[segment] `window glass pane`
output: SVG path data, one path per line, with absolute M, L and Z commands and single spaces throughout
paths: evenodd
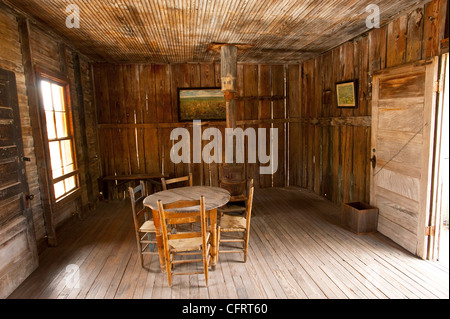
M 55 139 L 56 137 L 56 132 L 55 127 L 53 114 L 55 114 L 51 111 L 47 111 L 45 112 L 46 118 L 46 123 L 48 139 Z
M 71 191 L 72 190 L 76 187 L 75 179 L 75 175 L 64 180 L 66 193 Z
M 60 170 L 63 166 L 61 162 L 60 142 L 58 141 L 54 141 L 56 142 L 51 142 L 50 141 L 49 146 L 51 161 L 51 165 L 53 172 L 53 178 L 55 178 L 59 177 L 58 172 L 57 170 Z M 55 176 L 55 172 L 58 175 L 58 176 Z
M 54 185 L 55 197 L 56 199 L 60 197 L 65 194 L 65 190 L 64 181 L 62 181 L 55 184 Z
M 65 112 L 55 112 L 56 126 L 57 130 L 57 134 L 58 138 L 63 138 L 68 136 L 67 124 L 66 120 L 66 116 Z
M 64 166 L 64 174 L 66 174 L 70 173 L 74 171 L 74 166 L 73 164 L 69 164 L 71 165 Z
M 44 109 L 47 110 L 52 111 L 53 109 L 52 97 L 51 90 L 51 86 L 49 82 L 47 81 L 42 80 L 40 83 L 41 83 L 41 90 L 43 99 Z
M 63 169 L 61 168 L 57 168 L 52 170 L 52 175 L 54 179 L 62 176 L 63 174 Z
M 72 154 L 71 144 L 71 140 L 63 140 L 62 142 L 61 140 L 62 156 L 62 160 L 63 158 L 62 164 L 65 166 L 73 163 Z
M 64 105 L 64 99 L 63 101 L 64 96 L 64 92 L 63 87 L 53 83 L 52 86 L 53 104 L 55 111 L 63 111 L 65 110 Z

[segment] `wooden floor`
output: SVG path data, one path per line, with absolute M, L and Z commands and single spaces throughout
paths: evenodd
M 297 188 L 269 189 L 258 189 L 255 194 L 254 211 L 248 262 L 242 263 L 240 254 L 221 254 L 218 265 L 210 274 L 209 286 L 205 287 L 204 275 L 176 276 L 172 288 L 168 287 L 165 275 L 160 272 L 157 256 L 146 256 L 147 269 L 141 268 L 137 255 L 129 201 L 101 202 L 96 210 L 85 220 L 71 222 L 60 231 L 59 244 L 56 248 L 47 249 L 40 255 L 40 267 L 8 298 L 251 298 L 331 298 L 335 299 L 356 298 L 449 298 L 449 271 L 439 263 L 420 260 L 397 246 L 379 234 L 357 236 L 336 224 L 339 208 L 327 201 L 305 190 Z M 77 265 L 80 273 L 75 273 L 70 265 Z

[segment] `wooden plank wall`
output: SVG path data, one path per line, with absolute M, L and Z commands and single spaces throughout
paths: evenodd
M 292 133 L 298 129 L 291 124 L 291 151 L 299 146 L 298 176 L 291 177 L 292 181 L 298 181 L 297 185 L 307 188 L 339 205 L 344 202 L 359 201 L 369 202 L 370 168 L 370 156 L 371 76 L 375 71 L 439 55 L 440 51 L 440 35 L 445 27 L 445 17 L 442 13 L 447 1 L 435 0 L 418 9 L 399 17 L 387 25 L 369 32 L 315 58 L 296 66 L 289 66 L 289 70 L 300 75 L 299 93 L 300 125 L 298 134 Z M 359 107 L 354 109 L 336 108 L 335 83 L 353 79 L 359 79 Z M 293 142 L 296 136 L 299 140 L 294 147 Z M 291 161 L 290 170 L 297 169 Z M 288 93 L 298 99 L 295 92 Z
M 220 87 L 220 63 L 186 63 L 184 64 L 138 64 L 128 65 L 98 64 L 94 65 L 95 92 L 99 126 L 99 138 L 102 157 L 103 175 L 113 175 L 164 172 L 172 177 L 181 176 L 192 171 L 195 185 L 216 185 L 220 176 L 222 164 L 190 163 L 173 164 L 170 159 L 170 153 L 173 143 L 170 139 L 170 132 L 177 127 L 186 127 L 192 135 L 192 123 L 179 123 L 178 112 L 177 87 Z M 279 159 L 278 170 L 272 175 L 259 175 L 259 162 L 245 165 L 246 177 L 253 178 L 257 187 L 285 186 L 285 127 L 287 122 L 285 112 L 285 65 L 238 64 L 237 97 L 237 126 L 245 130 L 250 127 L 255 129 L 277 127 L 279 139 Z M 202 131 L 209 127 L 216 127 L 221 130 L 224 144 L 224 136 L 225 121 L 219 122 L 203 122 Z M 204 147 L 209 141 L 203 141 Z
M 33 24 L 30 24 L 30 44 L 33 60 L 33 64 L 41 67 L 47 70 L 64 74 L 69 76 L 68 72 L 71 71 L 72 75 L 71 79 L 73 79 L 73 69 L 67 53 L 65 47 L 60 47 L 59 43 L 53 37 L 37 26 Z M 56 209 L 52 209 L 52 214 L 53 225 L 49 226 L 55 229 L 59 225 L 69 218 L 78 211 L 80 211 L 79 204 L 77 201 L 71 201 Z M 70 99 L 73 113 L 74 126 L 78 126 L 76 112 L 77 98 L 74 92 L 73 81 L 70 87 L 71 95 Z M 76 155 L 78 160 L 82 155 L 79 151 L 80 148 L 76 146 Z M 84 165 L 79 166 L 80 171 L 84 171 Z M 86 197 L 84 190 L 81 195 Z M 84 186 L 83 179 L 80 183 Z
M 83 90 L 85 131 L 80 129 L 80 112 L 77 93 L 77 79 L 75 78 L 74 61 L 73 55 L 75 51 L 62 40 L 44 27 L 30 20 L 29 29 L 30 48 L 33 59 L 31 65 L 68 75 L 71 92 L 70 97 L 73 112 L 76 154 L 80 170 L 81 186 L 81 198 L 70 201 L 52 211 L 52 219 L 53 225 L 49 226 L 48 221 L 44 222 L 43 188 L 39 183 L 39 175 L 30 112 L 29 98 L 26 85 L 24 66 L 25 59 L 22 55 L 22 40 L 20 36 L 18 18 L 26 19 L 22 14 L 0 4 L 0 40 L 2 47 L 0 54 L 0 67 L 14 71 L 16 75 L 25 156 L 30 158 L 30 162 L 26 162 L 27 177 L 31 194 L 35 195 L 32 202 L 32 206 L 36 237 L 40 250 L 44 249 L 49 231 L 48 227 L 57 228 L 72 217 L 74 213 L 78 213 L 95 204 L 96 194 L 98 194 L 98 185 L 97 180 L 100 173 L 96 124 L 96 114 L 93 102 L 93 95 L 90 60 L 80 54 L 81 86 Z M 92 194 L 87 193 L 86 176 L 90 176 Z M 84 148 L 81 144 L 83 134 L 88 136 L 88 147 Z M 90 165 L 87 172 L 84 162 L 84 156 L 88 156 Z
M 24 150 L 24 155 L 30 158 L 30 162 L 25 162 L 27 178 L 29 186 L 30 193 L 35 195 L 35 199 L 31 202 L 32 206 L 34 226 L 37 240 L 45 237 L 45 230 L 44 221 L 42 217 L 42 208 L 37 170 L 34 149 L 34 144 L 33 140 L 29 114 L 27 93 L 23 66 L 22 65 L 22 56 L 18 28 L 18 24 L 15 16 L 10 12 L 0 6 L 0 37 L 1 41 L 0 60 L 0 68 L 15 72 L 16 77 L 20 115 L 22 130 L 22 134 Z
M 79 55 L 80 59 L 81 85 L 83 92 L 83 105 L 79 103 L 77 92 L 77 79 L 75 78 L 74 55 L 74 51 L 63 42 L 40 27 L 34 24 L 30 24 L 31 49 L 33 53 L 33 64 L 47 70 L 58 72 L 68 76 L 70 87 L 70 98 L 73 116 L 75 139 L 75 147 L 78 166 L 80 173 L 81 195 L 81 201 L 70 201 L 61 207 L 58 207 L 54 213 L 54 218 L 55 228 L 63 223 L 75 213 L 79 213 L 86 210 L 88 205 L 92 206 L 95 202 L 96 194 L 98 194 L 98 186 L 97 179 L 100 173 L 97 148 L 97 134 L 95 126 L 95 118 L 96 114 L 93 105 L 92 83 L 90 65 L 90 61 L 82 55 Z M 87 176 L 91 176 L 90 180 L 93 197 L 89 198 L 87 183 Z M 82 144 L 83 136 L 86 134 L 91 146 L 86 149 Z M 83 111 L 86 115 L 83 119 L 80 118 L 81 106 L 85 107 Z M 86 167 L 84 159 L 85 155 L 89 158 L 90 166 Z M 81 120 L 85 121 L 84 126 L 86 130 L 81 129 L 82 124 Z

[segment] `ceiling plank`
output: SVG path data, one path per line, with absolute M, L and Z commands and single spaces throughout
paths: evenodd
M 81 52 L 98 62 L 131 63 L 160 63 L 215 62 L 220 60 L 220 53 L 209 49 L 212 44 L 230 44 L 251 46 L 248 50 L 238 52 L 238 61 L 248 63 L 288 63 L 301 62 L 331 49 L 368 31 L 365 21 L 370 13 L 366 11 L 367 4 L 379 5 L 381 24 L 385 25 L 397 17 L 422 6 L 431 0 L 336 0 L 322 1 L 306 0 L 302 1 L 282 0 L 223 0 L 219 1 L 183 0 L 114 0 L 110 1 L 94 0 L 0 0 L 15 9 L 32 17 L 72 44 Z M 70 4 L 76 4 L 80 9 L 80 28 L 66 28 L 66 7 Z

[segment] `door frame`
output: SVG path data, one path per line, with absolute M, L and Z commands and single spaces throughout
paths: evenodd
M 441 231 L 442 223 L 443 223 L 441 210 L 442 204 L 442 180 L 446 177 L 442 177 L 441 173 L 442 165 L 442 149 L 443 121 L 449 121 L 449 119 L 444 117 L 445 98 L 447 98 L 447 104 L 448 102 L 448 96 L 444 95 L 448 91 L 449 65 L 449 52 L 441 55 L 439 68 L 439 77 L 436 89 L 438 94 L 437 98 L 436 115 L 436 127 L 434 140 L 435 144 L 433 172 L 433 183 L 432 206 L 430 213 L 430 218 L 429 225 L 434 239 L 429 241 L 427 249 L 427 259 L 435 261 L 439 259 L 439 254 Z

